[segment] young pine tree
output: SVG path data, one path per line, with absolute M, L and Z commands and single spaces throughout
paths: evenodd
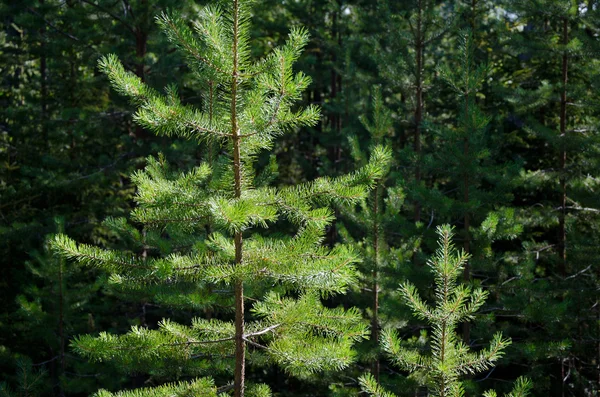
M 413 311 L 416 317 L 429 323 L 432 329 L 430 345 L 432 355 L 423 355 L 416 349 L 406 346 L 401 340 L 395 330 L 386 330 L 383 335 L 382 345 L 383 349 L 394 363 L 426 386 L 433 397 L 457 397 L 465 395 L 460 376 L 471 375 L 487 370 L 503 355 L 503 351 L 511 342 L 499 333 L 494 336 L 489 348 L 476 352 L 471 352 L 468 346 L 462 342 L 456 331 L 461 322 L 471 320 L 480 307 L 485 303 L 487 292 L 481 289 L 474 289 L 458 282 L 469 257 L 464 251 L 457 252 L 452 242 L 453 230 L 449 225 L 438 227 L 439 248 L 428 264 L 435 277 L 435 306 L 431 306 L 420 297 L 415 286 L 408 282 L 403 283 L 399 288 L 404 301 Z M 391 397 L 395 395 L 386 391 L 376 381 L 370 373 L 360 379 L 363 390 L 373 396 L 380 397 Z M 531 386 L 530 381 L 519 379 L 509 397 L 525 396 Z M 495 392 L 489 391 L 484 396 L 496 396 Z
M 422 221 L 422 206 L 427 193 L 423 182 L 428 177 L 423 174 L 423 153 L 426 151 L 424 145 L 429 139 L 425 136 L 423 126 L 427 113 L 427 96 L 435 70 L 435 66 L 431 56 L 437 43 L 449 28 L 450 22 L 442 17 L 442 8 L 437 0 L 413 0 L 408 2 L 389 2 L 383 9 L 389 19 L 387 29 L 394 35 L 385 34 L 381 39 L 384 45 L 389 45 L 389 51 L 382 51 L 382 74 L 388 86 L 402 93 L 402 104 L 411 115 L 409 131 L 412 135 L 411 148 L 404 148 L 406 153 L 400 158 L 410 159 L 406 167 L 411 169 L 412 175 L 407 176 L 407 193 L 413 205 L 413 219 L 416 224 Z
M 190 67 L 211 93 L 200 109 L 181 103 L 175 87 L 168 87 L 164 95 L 154 90 L 124 68 L 113 55 L 102 59 L 100 65 L 116 89 L 137 104 L 136 122 L 161 136 L 177 136 L 220 148 L 212 153 L 220 158 L 181 174 L 168 170 L 165 160 L 150 159 L 146 170 L 134 174 L 138 208 L 131 214 L 134 221 L 144 226 L 144 233 L 152 233 L 179 247 L 165 257 L 148 246 L 140 255 L 79 244 L 63 235 L 56 238 L 53 245 L 60 254 L 84 264 L 105 269 L 122 290 L 149 289 L 166 294 L 204 296 L 211 300 L 215 294 L 230 295 L 232 304 L 228 309 L 232 318 L 196 318 L 187 326 L 164 319 L 157 330 L 135 327 L 125 335 L 80 336 L 73 345 L 77 352 L 94 360 L 112 360 L 126 370 L 152 373 L 153 367 L 175 376 L 195 376 L 207 370 L 233 372 L 234 384 L 223 386 L 237 397 L 245 394 L 247 353 L 255 363 L 273 362 L 299 378 L 323 370 L 345 368 L 353 359 L 352 344 L 367 335 L 357 310 L 330 309 L 322 305 L 320 297 L 342 292 L 358 278 L 354 266 L 360 257 L 348 247 L 339 245 L 329 249 L 321 245 L 326 228 L 334 219 L 328 204 L 352 203 L 365 198 L 374 180 L 379 179 L 391 154 L 382 148 L 375 149 L 370 162 L 357 172 L 334 179 L 324 177 L 302 185 L 278 188 L 267 187 L 257 175 L 255 160 L 261 151 L 270 149 L 276 137 L 297 127 L 316 123 L 320 114 L 316 106 L 294 111 L 293 106 L 311 81 L 308 77 L 291 69 L 309 38 L 303 29 L 292 29 L 287 43 L 260 61 L 251 61 L 249 35 L 250 1 L 229 0 L 223 7 L 205 6 L 192 30 L 179 17 L 164 14 L 157 20 L 171 42 L 185 54 Z M 186 384 L 173 384 L 119 396 L 160 396 L 173 394 L 180 389 L 204 396 L 217 395 L 212 381 L 205 378 Z M 294 236 L 260 233 L 277 223 L 285 230 L 296 229 Z M 253 386 L 251 395 L 269 396 L 268 386 Z M 102 391 L 99 396 L 113 395 Z
M 441 218 L 447 222 L 460 224 L 463 248 L 470 256 L 464 267 L 463 279 L 466 284 L 472 281 L 473 273 L 494 272 L 494 260 L 491 245 L 499 240 L 512 240 L 521 232 L 521 225 L 515 221 L 514 210 L 507 206 L 513 198 L 514 178 L 518 170 L 518 163 L 509 161 L 499 162 L 495 156 L 496 150 L 502 146 L 502 137 L 494 128 L 491 117 L 479 106 L 478 96 L 489 73 L 489 66 L 475 63 L 475 43 L 472 30 L 461 31 L 458 38 L 460 62 L 456 65 L 443 64 L 438 69 L 439 76 L 447 85 L 452 96 L 459 98 L 455 126 L 450 127 L 429 125 L 436 136 L 435 149 L 428 160 L 431 171 L 439 181 L 429 193 Z M 471 344 L 471 325 L 467 321 L 463 326 L 463 338 L 466 344 Z
M 378 351 L 380 331 L 380 294 L 388 292 L 386 288 L 382 288 L 382 283 L 387 265 L 398 252 L 390 247 L 387 240 L 387 233 L 398 214 L 404 198 L 403 193 L 399 188 L 387 187 L 386 183 L 390 176 L 390 170 L 388 166 L 377 181 L 368 198 L 361 201 L 359 205 L 346 208 L 341 211 L 344 224 L 338 226 L 341 234 L 346 240 L 351 241 L 363 258 L 363 262 L 360 268 L 362 276 L 362 286 L 369 296 L 362 301 L 362 306 L 366 306 L 370 317 L 371 328 L 370 347 Z M 372 121 L 364 116 L 361 120 L 370 137 L 371 150 L 382 145 L 389 145 L 388 141 L 393 128 L 393 122 L 391 111 L 385 107 L 380 89 L 376 89 L 372 100 L 373 112 Z M 352 135 L 350 142 L 353 157 L 357 164 L 366 165 L 372 155 L 371 151 L 366 152 L 361 146 L 358 137 Z M 379 380 L 380 364 L 377 352 L 374 357 L 370 357 L 371 365 L 371 373 Z M 351 236 L 363 234 L 363 238 L 359 240 Z

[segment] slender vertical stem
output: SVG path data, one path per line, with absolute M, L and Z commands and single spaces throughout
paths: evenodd
M 213 122 L 214 102 L 214 81 L 210 80 L 208 84 L 209 84 L 209 123 L 211 126 Z
M 75 59 L 76 59 L 73 48 L 71 47 L 69 64 L 70 68 L 70 79 L 69 96 L 70 106 L 73 108 L 77 107 L 77 102 L 75 98 L 75 94 L 77 85 L 77 75 L 75 71 Z M 68 134 L 70 138 L 70 144 L 69 157 L 72 162 L 75 157 L 75 149 L 76 145 L 74 129 L 74 125 L 76 122 L 76 120 L 72 115 L 69 120 Z
M 422 0 L 418 0 L 418 8 L 415 43 L 416 59 L 416 104 L 414 116 L 415 129 L 414 144 L 414 150 L 417 157 L 417 162 L 415 170 L 415 185 L 419 185 L 422 177 L 421 172 L 421 129 L 423 106 L 423 83 L 422 78 L 423 58 L 422 15 Z M 414 221 L 418 223 L 421 219 L 421 204 L 417 199 L 414 204 Z
M 372 298 L 373 312 L 371 322 L 371 339 L 375 344 L 375 346 L 379 346 L 379 339 L 380 339 L 378 314 L 379 308 L 379 254 L 380 246 L 379 223 L 380 219 L 379 212 L 379 200 L 381 185 L 379 182 L 374 191 L 373 224 L 373 241 L 374 255 L 372 275 Z M 378 355 L 377 355 L 372 367 L 372 373 L 376 380 L 379 381 L 380 363 Z
M 66 365 L 65 360 L 65 346 L 64 323 L 64 292 L 63 275 L 64 259 L 60 258 L 59 261 L 58 284 L 59 286 L 59 325 L 60 353 L 60 357 L 61 377 L 64 373 Z
M 136 55 L 135 73 L 141 80 L 143 83 L 145 80 L 145 61 L 144 61 L 147 51 L 148 32 L 145 26 L 148 25 L 140 20 L 134 30 L 135 35 Z M 135 131 L 135 138 L 140 139 L 147 138 L 148 136 L 147 132 L 138 124 L 136 124 Z M 147 7 L 148 0 L 141 0 L 140 5 L 143 8 Z M 147 15 L 146 10 L 142 9 L 140 13 L 142 15 Z
M 443 368 L 445 366 L 447 333 L 453 330 L 448 330 L 448 326 L 447 319 L 443 317 L 441 327 L 442 332 L 440 343 L 440 363 Z M 449 284 L 449 274 L 446 272 L 444 272 L 443 279 L 443 300 L 441 304 L 446 305 L 448 301 L 448 296 L 450 291 Z M 446 397 L 446 389 L 448 385 L 446 381 L 446 375 L 443 373 L 441 373 L 440 384 L 440 397 Z M 448 248 L 448 243 L 445 241 L 444 246 L 445 250 L 444 257 L 445 262 L 449 261 Z M 449 267 L 445 266 L 445 270 Z
M 212 126 L 214 117 L 214 107 L 215 93 L 214 95 L 215 87 L 215 82 L 211 80 L 208 82 L 209 92 L 208 103 L 208 107 L 209 125 Z M 208 162 L 212 167 L 215 157 L 216 159 L 218 148 L 218 142 L 211 142 L 208 149 Z M 210 225 L 207 224 L 207 235 L 210 234 Z
M 475 30 L 476 24 L 476 14 L 477 0 L 472 0 L 471 3 L 471 14 L 470 23 L 471 29 L 474 33 Z
M 47 107 L 48 97 L 47 74 L 46 40 L 45 36 L 46 32 L 45 26 L 43 23 L 39 31 L 40 35 L 40 95 L 41 117 L 41 128 L 43 144 L 41 145 L 48 146 L 49 144 L 47 122 Z M 39 0 L 39 4 L 43 9 L 45 0 Z M 45 12 L 42 8 L 41 12 L 44 14 Z
M 232 48 L 233 56 L 233 70 L 231 80 L 231 123 L 233 142 L 235 197 L 240 199 L 242 192 L 242 176 L 241 169 L 240 138 L 238 129 L 237 112 L 237 101 L 238 75 L 239 60 L 238 53 L 239 25 L 239 0 L 233 0 L 233 44 Z M 243 397 L 245 389 L 245 342 L 243 338 L 245 325 L 244 320 L 244 289 L 243 280 L 240 278 L 235 281 L 234 293 L 235 305 L 235 358 L 234 393 L 235 397 Z M 242 254 L 243 240 L 241 232 L 236 232 L 234 237 L 235 251 L 235 262 L 236 266 L 241 266 L 243 258 Z
M 330 95 L 331 103 L 337 107 L 336 104 L 341 84 L 341 80 L 336 70 L 337 58 L 338 60 L 335 50 L 333 50 L 331 55 L 330 84 Z M 341 158 L 341 148 L 337 141 L 329 148 L 329 156 L 330 160 L 333 165 L 333 172 L 337 168 Z M 340 132 L 340 116 L 339 111 L 336 109 L 330 111 L 329 120 L 330 126 L 332 133 L 339 134 Z M 339 39 L 339 32 L 338 23 L 340 6 L 337 0 L 335 1 L 337 9 L 333 12 L 331 28 L 331 37 Z M 328 245 L 333 246 L 338 238 L 336 222 L 334 220 L 329 227 L 327 234 Z M 337 213 L 335 217 L 337 219 Z
M 600 385 L 600 339 L 598 339 L 597 346 L 597 356 L 596 360 L 597 365 L 596 365 L 598 377 L 598 385 Z M 595 335 L 600 335 L 600 299 L 597 299 L 595 303 L 596 308 L 597 326 L 597 334 Z M 600 267 L 597 272 L 597 279 L 600 279 Z
M 561 397 L 565 397 L 565 371 L 564 358 L 561 358 Z
M 465 87 L 465 101 L 464 99 L 466 125 L 465 127 L 463 145 L 464 167 L 463 184 L 463 202 L 465 206 L 464 219 L 464 250 L 466 254 L 470 253 L 470 214 L 468 209 L 470 202 L 470 176 L 469 171 L 470 141 L 471 125 L 469 113 L 469 106 L 470 96 L 469 87 Z M 462 326 L 463 330 L 463 340 L 466 345 L 469 345 L 470 339 L 470 332 L 471 328 L 469 322 L 465 321 Z M 463 279 L 466 284 L 470 281 L 470 262 L 466 261 L 464 265 L 463 275 Z M 466 75 L 466 81 L 469 81 L 470 69 L 471 65 L 467 65 Z M 473 15 L 475 12 L 475 0 L 473 0 Z M 472 36 L 467 40 L 473 40 Z
M 560 203 L 561 210 L 559 216 L 559 272 L 562 276 L 566 276 L 566 202 L 567 198 L 566 179 L 566 164 L 567 160 L 566 141 L 566 128 L 567 110 L 566 112 L 567 96 L 568 68 L 568 55 L 565 49 L 562 58 L 562 86 L 560 108 L 560 188 L 561 192 Z M 568 45 L 568 20 L 565 16 L 563 19 L 562 33 L 564 46 Z

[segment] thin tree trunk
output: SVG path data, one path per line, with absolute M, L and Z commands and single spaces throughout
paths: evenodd
M 41 118 L 41 122 L 42 146 L 49 147 L 49 140 L 47 124 L 47 102 L 48 98 L 47 75 L 46 39 L 45 36 L 46 33 L 45 24 L 42 24 L 39 30 L 40 36 L 40 96 Z M 39 3 L 42 9 L 40 13 L 44 14 L 43 6 L 44 7 L 45 0 L 39 0 Z
M 422 0 L 418 0 L 418 12 L 415 42 L 416 58 L 416 104 L 414 118 L 415 125 L 414 150 L 417 158 L 417 162 L 415 170 L 415 185 L 419 185 L 422 177 L 421 172 L 421 128 L 423 108 L 423 83 L 422 79 L 423 57 L 422 17 Z M 417 199 L 414 204 L 414 222 L 420 222 L 421 218 L 421 203 Z
M 562 276 L 566 275 L 566 209 L 567 194 L 566 183 L 566 163 L 567 159 L 566 142 L 566 126 L 567 110 L 566 112 L 567 98 L 568 66 L 568 55 L 565 49 L 562 58 L 562 87 L 560 107 L 560 187 L 561 193 L 560 204 L 561 210 L 559 216 L 559 272 Z M 568 45 L 568 19 L 563 17 L 563 44 Z
M 148 32 L 145 27 L 147 24 L 139 20 L 135 29 L 136 51 L 136 58 L 137 60 L 135 70 L 136 75 L 144 82 L 146 81 L 145 70 L 145 58 L 147 51 Z M 136 139 L 143 139 L 148 137 L 147 132 L 140 126 L 136 124 L 135 135 Z M 146 15 L 147 0 L 141 0 L 141 15 Z
M 145 64 L 144 60 L 147 50 L 147 45 L 148 33 L 144 31 L 142 27 L 138 27 L 135 34 L 136 40 L 136 56 L 137 60 L 136 67 L 136 75 L 143 81 L 145 81 Z
M 330 95 L 331 103 L 335 108 L 338 95 L 338 83 L 340 82 L 335 68 L 337 60 L 337 56 L 334 51 L 332 54 L 332 63 L 330 71 Z M 337 168 L 341 155 L 340 147 L 338 143 L 333 143 L 328 150 L 328 155 L 332 165 L 332 170 L 334 174 Z M 340 116 L 337 110 L 330 111 L 329 120 L 330 127 L 332 133 L 336 132 L 339 137 L 340 127 Z M 334 220 L 329 227 L 327 233 L 327 241 L 329 246 L 333 246 L 336 242 L 338 238 L 336 223 Z M 339 37 L 338 24 L 338 9 L 333 13 L 332 22 L 332 28 L 331 33 L 334 38 Z M 337 213 L 335 217 L 337 219 Z
M 477 0 L 472 0 L 471 3 L 471 16 L 470 21 L 471 29 L 474 35 L 476 24 L 476 14 Z
M 240 199 L 242 192 L 242 174 L 241 170 L 240 137 L 238 132 L 237 113 L 237 97 L 239 60 L 238 58 L 239 0 L 234 0 L 233 5 L 233 70 L 231 84 L 231 122 L 233 142 L 233 146 L 235 189 L 235 197 Z M 234 397 L 243 397 L 245 390 L 245 351 L 246 347 L 244 339 L 244 288 L 242 278 L 235 281 L 235 356 L 234 393 Z M 240 267 L 243 259 L 243 240 L 241 232 L 237 232 L 234 237 L 235 251 L 235 265 Z
M 70 55 L 70 88 L 69 92 L 70 100 L 70 105 L 72 109 L 77 108 L 77 101 L 75 97 L 75 94 L 77 86 L 77 75 L 75 71 L 75 61 L 76 57 L 73 48 L 71 48 Z M 70 138 L 70 146 L 69 157 L 72 162 L 75 158 L 76 142 L 74 129 L 77 118 L 72 115 L 69 120 L 68 134 Z
M 463 186 L 464 190 L 463 202 L 465 206 L 464 221 L 464 250 L 466 254 L 470 253 L 470 216 L 468 208 L 470 200 L 469 193 L 470 176 L 467 164 L 463 166 L 464 168 Z M 463 153 L 465 161 L 467 163 L 470 153 L 469 154 L 470 146 L 469 137 L 470 131 L 466 130 L 463 145 Z M 463 340 L 466 345 L 469 345 L 470 339 L 470 333 L 471 327 L 469 322 L 465 321 L 462 326 L 463 330 Z M 471 275 L 470 268 L 470 261 L 466 261 L 464 266 L 463 275 L 463 279 L 465 283 L 469 283 Z M 465 96 L 465 117 L 469 118 L 469 92 Z
M 470 182 L 469 167 L 465 164 L 463 183 L 464 187 L 463 198 L 463 202 L 465 206 L 464 221 L 464 250 L 466 254 L 470 253 L 470 244 L 471 240 L 470 229 L 470 222 L 471 222 L 469 210 L 468 208 L 470 203 L 470 190 L 469 186 Z M 477 0 L 472 0 L 471 5 L 471 21 L 470 19 L 472 40 L 474 40 L 474 35 L 476 23 L 475 17 L 476 15 Z M 466 162 L 468 161 L 470 153 L 470 142 L 469 140 L 470 130 L 466 130 L 463 145 L 463 154 Z M 465 321 L 462 326 L 463 330 L 463 341 L 468 346 L 470 342 L 470 338 L 471 324 L 467 321 Z M 463 279 L 465 283 L 470 283 L 471 274 L 470 261 L 466 261 L 464 266 L 463 275 Z M 470 97 L 468 91 L 465 96 L 465 117 L 469 117 L 469 103 Z
M 60 365 L 59 380 L 65 373 L 66 365 L 65 348 L 66 340 L 64 330 L 64 286 L 63 277 L 64 265 L 64 261 L 61 257 L 59 260 L 58 284 L 59 286 L 59 314 L 58 329 L 60 345 L 59 350 L 60 361 Z M 58 386 L 58 391 L 60 396 L 64 396 L 64 392 L 62 386 L 62 382 L 59 381 Z
M 373 237 L 374 259 L 372 274 L 372 308 L 373 312 L 371 322 L 371 340 L 374 342 L 376 351 L 378 350 L 380 337 L 378 312 L 379 310 L 379 251 L 380 247 L 379 238 L 380 240 L 379 231 L 379 203 L 380 185 L 379 182 L 374 191 L 373 224 Z M 376 380 L 379 381 L 380 364 L 379 355 L 377 352 L 371 371 Z
M 597 357 L 596 361 L 597 365 L 596 365 L 598 377 L 598 384 L 600 388 L 600 339 L 599 337 L 597 344 Z M 595 303 L 596 308 L 597 324 L 597 334 L 595 335 L 600 335 L 600 299 L 597 299 Z M 597 275 L 597 279 L 600 279 L 600 268 L 598 268 Z

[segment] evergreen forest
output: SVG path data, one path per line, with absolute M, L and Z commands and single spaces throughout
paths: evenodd
M 298 397 L 302 396 L 445 397 L 598 397 L 600 393 L 600 0 L 1 0 L 0 13 L 0 397 Z

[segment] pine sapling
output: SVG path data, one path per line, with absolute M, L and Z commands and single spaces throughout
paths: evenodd
M 133 176 L 138 189 L 132 219 L 145 228 L 142 234 L 117 221 L 108 222 L 132 235 L 145 248 L 139 253 L 105 249 L 77 243 L 62 234 L 55 239 L 54 248 L 60 255 L 107 271 L 122 291 L 161 291 L 159 302 L 167 304 L 185 300 L 185 294 L 213 302 L 215 293 L 229 296 L 230 301 L 217 318 L 196 318 L 187 326 L 165 318 L 156 330 L 137 326 L 124 335 L 79 336 L 73 346 L 78 353 L 95 361 L 111 360 L 125 370 L 174 377 L 233 373 L 233 383 L 220 386 L 236 395 L 269 396 L 267 385 L 246 385 L 246 363 L 274 363 L 296 377 L 306 377 L 320 371 L 343 369 L 354 360 L 353 344 L 367 335 L 358 310 L 346 310 L 324 307 L 320 298 L 344 292 L 358 277 L 355 265 L 361 259 L 351 247 L 340 245 L 329 248 L 322 246 L 325 230 L 333 220 L 332 205 L 349 205 L 364 199 L 392 157 L 388 149 L 376 147 L 368 164 L 352 174 L 286 187 L 271 188 L 257 175 L 256 160 L 260 152 L 271 149 L 275 138 L 300 126 L 315 125 L 320 115 L 318 107 L 293 108 L 311 81 L 305 74 L 293 72 L 293 65 L 309 40 L 305 29 L 293 28 L 286 43 L 261 60 L 252 61 L 250 55 L 250 1 L 230 0 L 222 7 L 205 6 L 192 30 L 180 17 L 164 13 L 157 21 L 171 42 L 184 54 L 197 79 L 210 90 L 201 109 L 182 103 L 175 87 L 168 87 L 164 95 L 154 90 L 125 68 L 113 55 L 102 59 L 100 65 L 115 88 L 137 105 L 136 122 L 159 136 L 176 136 L 210 146 L 211 161 L 186 172 L 173 172 L 164 159 L 149 159 L 147 168 Z M 124 396 L 148 396 L 177 394 L 179 389 L 199 387 L 207 392 L 188 392 L 197 396 L 217 393 L 211 379 L 203 378 L 188 385 L 171 384 L 120 395 Z M 295 235 L 261 234 L 261 230 L 272 228 L 277 221 L 295 227 Z M 146 241 L 154 241 L 158 247 L 147 247 Z M 113 395 L 103 390 L 98 396 Z
M 433 307 L 420 297 L 414 285 L 409 282 L 401 283 L 400 292 L 404 301 L 412 310 L 416 317 L 429 323 L 431 327 L 430 354 L 426 355 L 405 345 L 395 330 L 384 330 L 382 337 L 382 347 L 392 362 L 416 379 L 420 380 L 434 397 L 457 397 L 465 395 L 460 377 L 467 375 L 473 375 L 489 369 L 502 357 L 506 348 L 511 342 L 499 333 L 495 334 L 489 348 L 476 352 L 471 352 L 469 347 L 462 342 L 456 331 L 460 322 L 472 320 L 480 307 L 486 302 L 487 292 L 479 288 L 475 289 L 458 282 L 469 255 L 462 251 L 457 251 L 452 243 L 453 231 L 449 225 L 438 227 L 439 247 L 434 256 L 427 262 L 435 278 L 434 294 L 436 302 Z M 363 390 L 373 396 L 382 397 L 393 397 L 393 393 L 387 392 L 370 374 L 363 376 L 360 380 Z M 520 378 L 510 396 L 524 396 L 531 386 L 529 381 Z M 486 396 L 495 396 L 494 392 L 488 392 Z

